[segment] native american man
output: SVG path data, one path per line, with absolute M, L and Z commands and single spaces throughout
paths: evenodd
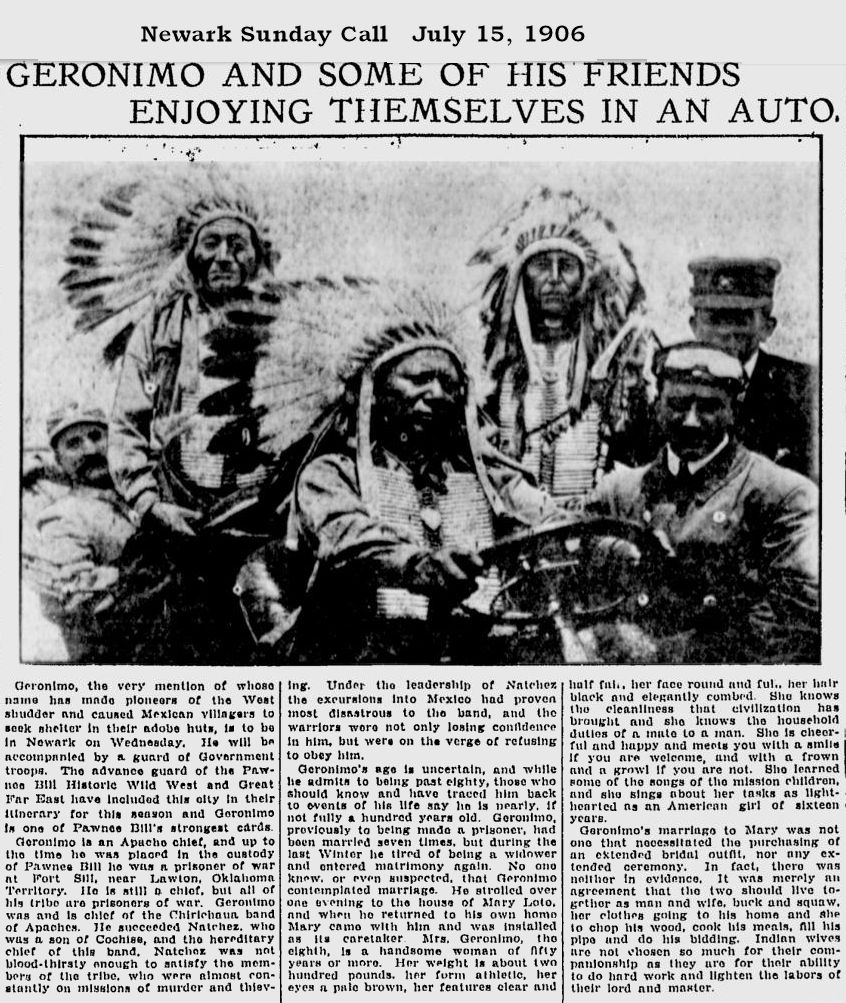
M 235 609 L 222 609 L 221 603 L 231 605 L 231 584 L 244 555 L 268 530 L 257 510 L 259 490 L 268 476 L 272 459 L 256 443 L 256 417 L 250 410 L 251 380 L 280 296 L 269 283 L 274 256 L 258 210 L 244 190 L 220 173 L 197 171 L 113 192 L 73 230 L 68 257 L 72 270 L 62 279 L 72 304 L 80 310 L 79 328 L 101 328 L 112 338 L 105 350 L 106 358 L 123 360 L 109 430 L 109 462 L 117 490 L 140 518 L 150 554 L 168 552 L 161 565 L 176 583 L 168 598 L 168 614 L 173 620 L 172 660 L 236 660 Z
M 246 606 L 259 607 L 266 641 L 286 636 L 289 658 L 307 662 L 381 662 L 486 661 L 497 657 L 486 645 L 487 620 L 471 611 L 498 582 L 485 577 L 477 551 L 491 544 L 500 531 L 543 521 L 557 511 L 552 499 L 529 484 L 515 464 L 495 455 L 480 434 L 473 391 L 465 363 L 450 334 L 445 315 L 418 299 L 411 310 L 363 304 L 362 312 L 368 315 L 367 332 L 336 368 L 334 401 L 325 409 L 310 452 L 295 480 L 283 566 L 295 559 L 305 562 L 304 595 L 295 614 L 283 593 L 287 583 L 265 553 L 242 578 L 242 597 Z M 469 604 L 458 619 L 450 611 L 465 598 Z
M 526 198 L 517 211 L 491 232 L 469 263 L 488 269 L 482 320 L 487 333 L 485 351 L 487 374 L 494 388 L 486 406 L 498 429 L 498 445 L 505 453 L 522 461 L 545 489 L 560 498 L 582 497 L 615 460 L 636 460 L 640 445 L 629 437 L 629 430 L 641 426 L 648 399 L 644 377 L 655 342 L 640 313 L 644 295 L 633 260 L 607 220 L 573 194 L 543 188 Z

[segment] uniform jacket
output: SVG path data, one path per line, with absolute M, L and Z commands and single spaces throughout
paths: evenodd
M 592 507 L 605 514 L 634 521 L 663 535 L 673 552 L 662 565 L 647 614 L 651 629 L 665 640 L 657 660 L 690 662 L 811 661 L 818 659 L 819 630 L 817 489 L 811 481 L 731 441 L 712 461 L 694 475 L 679 479 L 670 474 L 664 449 L 650 466 L 613 472 L 600 482 Z
M 818 371 L 811 366 L 763 351 L 759 353 L 744 399 L 739 418 L 738 435 L 748 448 L 817 481 L 819 476 L 818 436 Z

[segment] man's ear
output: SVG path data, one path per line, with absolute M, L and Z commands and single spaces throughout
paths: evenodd
M 756 312 L 761 321 L 756 326 L 758 338 L 758 345 L 761 345 L 769 339 L 777 325 L 777 319 L 769 313 L 768 308 L 759 308 Z

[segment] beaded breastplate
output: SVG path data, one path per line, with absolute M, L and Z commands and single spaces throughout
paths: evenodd
M 569 375 L 572 344 L 565 343 L 558 345 L 537 345 L 536 371 L 522 396 L 515 389 L 512 371 L 505 374 L 500 393 L 499 421 L 502 450 L 519 459 L 530 471 L 540 486 L 556 497 L 567 498 L 584 496 L 596 485 L 601 464 L 600 411 L 594 402 L 575 418 L 569 408 Z
M 262 463 L 247 471 L 242 470 L 236 459 L 238 451 L 249 449 L 250 443 L 242 440 L 234 442 L 226 451 L 216 451 L 212 444 L 222 429 L 231 422 L 231 417 L 203 415 L 199 411 L 199 402 L 214 392 L 211 384 L 222 382 L 203 378 L 197 392 L 182 392 L 182 408 L 185 413 L 193 415 L 189 427 L 180 435 L 178 457 L 179 473 L 191 484 L 200 488 L 214 491 L 241 488 L 257 487 L 266 481 L 270 473 L 270 468 Z
M 468 472 L 448 472 L 444 494 L 429 488 L 420 490 L 416 488 L 409 473 L 403 469 L 391 470 L 376 466 L 373 471 L 377 489 L 378 516 L 385 522 L 409 535 L 413 542 L 423 548 L 434 550 L 444 547 L 458 547 L 477 550 L 494 543 L 493 513 L 476 475 Z M 376 592 L 377 614 L 390 618 L 426 619 L 429 611 L 428 597 L 404 589 L 380 587 Z M 480 583 L 480 587 L 467 601 L 466 605 L 476 609 L 486 609 L 499 586 L 498 576 L 492 571 Z

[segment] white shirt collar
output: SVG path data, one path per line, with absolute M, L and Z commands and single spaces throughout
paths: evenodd
M 717 446 L 706 456 L 699 460 L 688 463 L 689 473 L 694 474 L 703 468 L 713 460 L 725 447 L 728 443 L 729 439 L 727 433 Z M 682 461 L 669 445 L 667 447 L 667 465 L 670 472 L 674 477 L 677 477 L 681 468 Z
M 757 348 L 743 366 L 746 374 L 747 380 L 751 379 L 753 373 L 757 363 L 760 352 Z

